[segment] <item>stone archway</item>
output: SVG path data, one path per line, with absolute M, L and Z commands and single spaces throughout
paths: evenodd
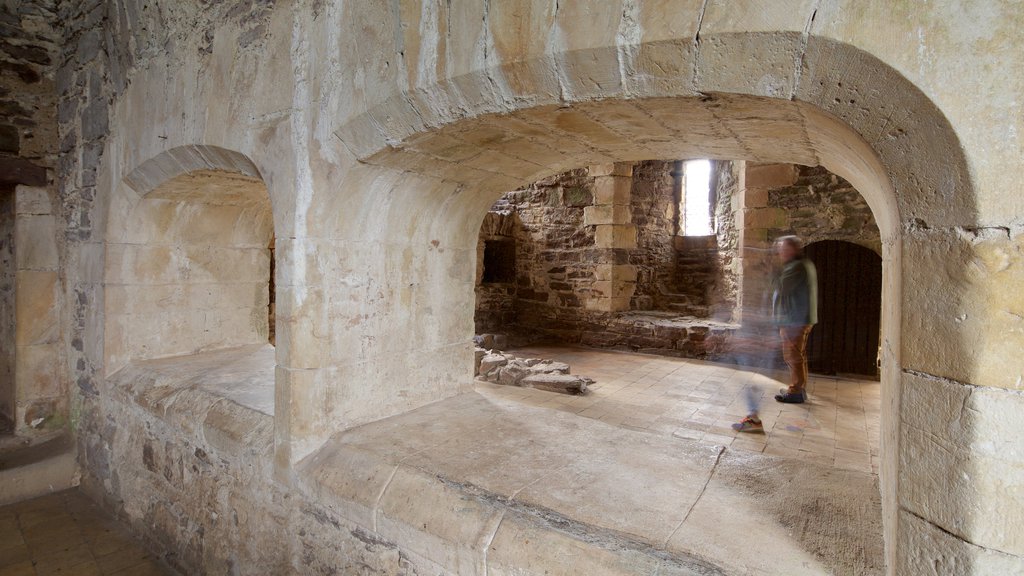
M 242 154 L 211 146 L 178 147 L 154 157 L 126 175 L 112 204 L 119 218 L 112 218 L 108 231 L 105 279 L 105 367 L 110 380 L 130 389 L 138 382 L 153 381 L 167 386 L 190 387 L 230 398 L 236 403 L 271 417 L 274 412 L 273 394 L 275 354 L 270 326 L 271 319 L 274 225 L 269 194 L 256 166 Z M 206 365 L 207 377 L 198 377 L 188 368 Z M 132 369 L 116 377 L 126 367 Z
M 384 260 L 412 263 L 410 298 L 418 304 L 398 323 L 421 335 L 424 325 L 434 327 L 423 341 L 426 355 L 415 367 L 390 365 L 389 372 L 398 381 L 426 373 L 459 386 L 420 386 L 396 400 L 386 388 L 361 387 L 356 382 L 330 393 L 341 402 L 360 398 L 373 408 L 292 405 L 305 418 L 343 428 L 391 414 L 466 390 L 469 347 L 460 343 L 471 335 L 472 279 L 459 269 L 471 270 L 479 222 L 500 191 L 579 165 L 649 158 L 710 157 L 822 165 L 851 182 L 867 198 L 883 236 L 883 492 L 888 559 L 894 565 L 898 510 L 900 437 L 900 381 L 904 370 L 902 330 L 907 313 L 900 288 L 905 278 L 921 281 L 920 272 L 902 263 L 903 248 L 930 242 L 934 232 L 905 224 L 910 220 L 950 222 L 949 211 L 974 214 L 968 171 L 956 136 L 943 116 L 919 90 L 883 63 L 849 46 L 811 36 L 799 64 L 799 81 L 781 76 L 790 90 L 718 76 L 712 67 L 703 68 L 694 85 L 685 83 L 690 70 L 675 68 L 679 82 L 657 81 L 633 92 L 623 86 L 598 94 L 572 90 L 557 96 L 538 94 L 533 98 L 463 101 L 459 86 L 448 84 L 393 97 L 335 131 L 358 162 L 347 174 L 342 189 L 374 190 L 358 216 L 336 222 L 341 237 L 386 241 Z M 751 58 L 789 44 L 786 35 L 701 36 L 707 46 Z M 533 93 L 532 76 L 544 63 L 527 61 L 477 73 L 479 83 L 498 76 L 515 79 L 511 89 Z M 608 48 L 573 53 L 573 59 L 588 59 L 588 70 L 620 67 L 620 54 Z M 329 435 L 327 431 L 291 433 L 291 460 L 297 460 Z M 357 362 L 376 363 L 374 349 L 364 349 Z M 916 362 L 927 362 L 919 351 L 926 349 L 917 342 L 909 349 Z M 324 213 L 339 213 L 328 199 Z M 389 237 L 401 230 L 401 243 Z M 459 361 L 439 359 L 442 353 Z

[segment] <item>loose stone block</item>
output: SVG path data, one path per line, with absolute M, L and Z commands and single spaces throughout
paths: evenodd
M 535 388 L 543 390 L 568 394 L 585 394 L 587 391 L 588 379 L 577 376 L 566 374 L 534 374 L 525 377 L 521 382 L 521 386 Z

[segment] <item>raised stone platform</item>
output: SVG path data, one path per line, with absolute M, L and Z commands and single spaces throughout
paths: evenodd
M 140 362 L 127 366 L 111 378 L 115 386 L 134 394 L 151 395 L 155 390 L 170 395 L 185 390 L 213 395 L 230 401 L 240 406 L 268 416 L 274 416 L 275 348 L 268 344 L 260 344 L 183 356 L 171 357 Z
M 118 459 L 109 461 L 109 486 L 119 498 L 113 504 L 136 530 L 173 553 L 173 563 L 185 572 L 219 570 L 229 563 L 246 571 L 321 573 L 506 575 L 517 574 L 687 575 L 694 574 L 881 574 L 882 551 L 877 479 L 874 475 L 728 449 L 720 446 L 622 428 L 544 406 L 532 406 L 497 393 L 492 385 L 397 416 L 342 432 L 287 473 L 275 472 L 273 461 L 273 417 L 258 408 L 273 402 L 264 365 L 274 357 L 269 347 L 254 347 L 146 362 L 127 367 L 110 379 L 118 410 L 109 414 L 111 441 Z M 281 543 L 283 525 L 295 530 L 299 545 Z M 209 494 L 202 506 L 187 506 L 186 494 Z M 87 445 L 85 457 L 101 462 L 102 453 Z
M 626 430 L 558 411 L 519 404 L 482 390 L 345 432 L 300 464 L 298 474 L 305 496 L 361 527 L 376 540 L 394 543 L 418 567 L 461 574 L 881 574 L 882 549 L 877 485 L 874 476 Z

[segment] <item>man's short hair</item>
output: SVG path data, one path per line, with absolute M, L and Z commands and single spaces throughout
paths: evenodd
M 799 256 L 803 254 L 804 244 L 801 238 L 795 235 L 785 235 L 787 236 L 782 236 L 776 239 L 776 244 L 785 244 L 793 248 Z

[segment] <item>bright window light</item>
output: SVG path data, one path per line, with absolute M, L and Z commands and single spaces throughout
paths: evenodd
M 710 201 L 710 178 L 711 166 L 709 160 L 693 160 L 684 162 L 684 194 L 681 209 L 683 215 L 682 232 L 684 236 L 707 236 L 713 234 Z

